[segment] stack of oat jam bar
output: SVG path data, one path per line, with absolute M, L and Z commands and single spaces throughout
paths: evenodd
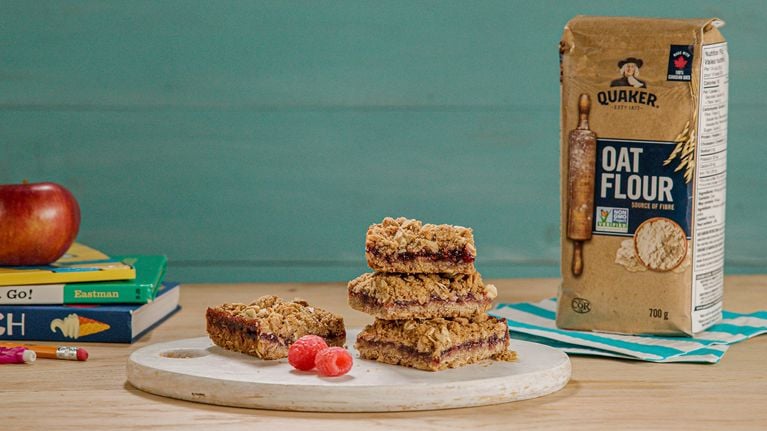
M 374 316 L 376 320 L 359 333 L 355 346 L 362 358 L 432 371 L 457 367 L 487 359 L 510 360 L 514 355 L 509 350 L 509 336 L 505 319 L 493 317 L 486 314 L 497 294 L 496 286 L 484 284 L 474 265 L 476 251 L 472 230 L 461 226 L 425 224 L 417 220 L 402 218 L 385 218 L 381 223 L 370 226 L 366 236 L 366 261 L 374 272 L 362 274 L 348 284 L 349 303 L 352 308 Z

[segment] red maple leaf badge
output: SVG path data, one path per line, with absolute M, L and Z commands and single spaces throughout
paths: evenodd
M 684 57 L 685 56 L 679 55 L 674 61 L 674 67 L 677 69 L 682 69 L 686 66 L 688 62 Z

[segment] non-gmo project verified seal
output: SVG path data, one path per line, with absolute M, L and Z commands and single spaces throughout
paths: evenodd
M 599 206 L 596 209 L 596 217 L 595 230 L 601 232 L 627 233 L 629 224 L 629 215 L 628 208 L 603 207 Z

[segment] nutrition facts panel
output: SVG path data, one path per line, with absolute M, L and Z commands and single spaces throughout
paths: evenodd
M 726 43 L 702 46 L 700 93 L 700 106 L 698 124 L 698 142 L 696 149 L 695 219 L 694 226 L 693 251 L 694 255 L 693 272 L 693 331 L 699 331 L 711 321 L 718 319 L 721 308 L 721 299 L 723 291 L 725 204 L 727 129 L 728 75 L 728 55 Z

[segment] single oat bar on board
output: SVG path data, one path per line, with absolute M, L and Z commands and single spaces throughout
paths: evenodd
M 244 353 L 264 359 L 277 359 L 287 357 L 289 346 L 303 335 L 317 335 L 324 338 L 329 346 L 344 346 L 346 335 L 343 318 L 336 314 L 311 306 L 303 300 L 285 301 L 276 296 L 268 295 L 259 298 L 249 304 L 236 303 L 226 304 L 208 308 L 206 313 L 207 331 L 212 341 L 217 345 L 225 349 Z
M 485 312 L 492 306 L 492 301 L 497 295 L 497 290 L 493 284 L 484 285 L 480 273 L 464 274 L 412 274 L 375 272 L 363 274 L 348 283 L 348 300 L 351 308 L 372 315 L 377 318 L 386 320 L 401 319 L 427 319 L 439 317 L 466 317 Z
M 358 336 L 355 346 L 361 358 L 375 360 L 389 364 L 406 366 L 429 371 L 434 371 L 458 367 L 487 359 L 512 360 L 516 357 L 509 349 L 509 333 L 505 319 L 482 314 L 468 318 L 461 317 L 450 319 L 439 318 L 424 320 L 377 320 L 363 329 Z
M 459 226 L 424 224 L 420 221 L 401 217 L 396 219 L 387 217 L 381 223 L 372 225 L 368 229 L 366 237 L 366 257 L 368 265 L 374 270 L 384 272 L 417 273 L 459 273 L 470 274 L 475 272 L 474 261 L 476 257 L 476 250 L 471 229 Z

